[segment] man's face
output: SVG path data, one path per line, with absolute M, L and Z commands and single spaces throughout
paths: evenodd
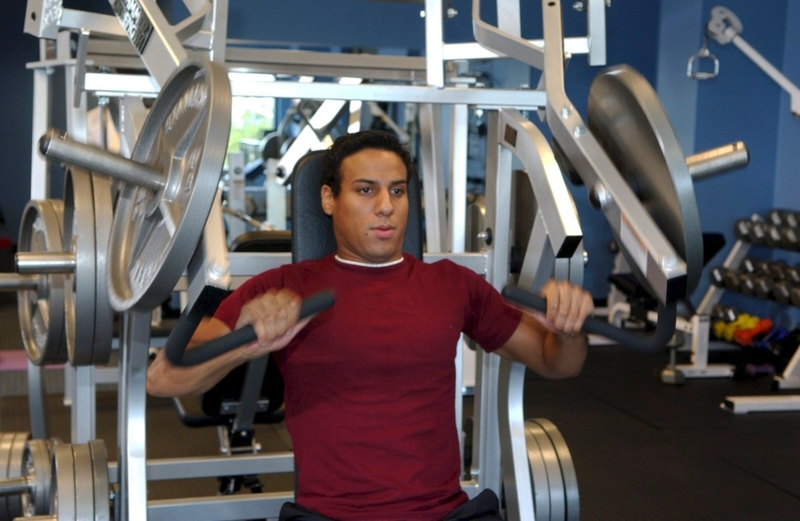
M 337 253 L 342 259 L 374 264 L 384 263 L 401 258 L 403 241 L 408 215 L 407 176 L 405 165 L 398 155 L 390 151 L 368 148 L 349 156 L 341 163 L 341 191 L 335 198 L 330 187 L 326 185 L 321 190 L 323 210 L 333 218 L 334 233 L 337 241 Z

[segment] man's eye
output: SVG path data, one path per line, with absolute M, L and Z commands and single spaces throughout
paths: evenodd
M 405 192 L 405 190 L 401 188 L 396 188 L 392 190 L 395 195 L 403 195 Z
M 367 187 L 363 187 L 358 190 L 359 194 L 360 193 L 366 194 L 371 192 L 371 188 Z

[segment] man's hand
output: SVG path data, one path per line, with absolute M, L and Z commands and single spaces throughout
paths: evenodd
M 252 325 L 258 339 L 245 348 L 245 356 L 249 359 L 254 359 L 269 353 L 286 347 L 295 335 L 309 322 L 310 317 L 298 323 L 301 299 L 297 294 L 287 289 L 277 291 L 273 290 L 251 300 L 243 306 L 235 326 L 236 330 L 247 325 Z
M 571 335 L 575 335 L 581 332 L 585 319 L 593 314 L 594 310 L 593 300 L 590 294 L 585 290 L 564 280 L 558 281 L 552 278 L 542 290 L 541 294 L 547 301 L 547 308 L 546 315 L 537 314 L 537 318 L 551 331 Z

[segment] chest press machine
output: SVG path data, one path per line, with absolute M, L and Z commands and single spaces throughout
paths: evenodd
M 661 107 L 638 96 L 650 86 L 633 71 L 622 67 L 604 72 L 595 81 L 599 112 L 585 124 L 566 96 L 563 83 L 564 51 L 560 1 L 543 1 L 544 42 L 534 43 L 519 38 L 519 10 L 501 10 L 499 30 L 480 21 L 480 1 L 473 1 L 473 16 L 478 44 L 496 53 L 544 70 L 543 84 L 537 92 L 484 95 L 472 89 L 407 90 L 353 86 L 329 88 L 328 94 L 343 99 L 371 99 L 483 106 L 490 110 L 487 166 L 486 253 L 482 256 L 485 275 L 499 290 L 509 281 L 511 156 L 516 155 L 524 164 L 536 198 L 534 226 L 518 284 L 525 290 L 536 290 L 551 276 L 582 281 L 584 261 L 580 223 L 561 173 L 574 171 L 589 188 L 593 203 L 605 214 L 639 280 L 659 300 L 659 325 L 655 338 L 633 337 L 601 327 L 603 334 L 635 346 L 660 349 L 674 329 L 676 301 L 685 296 L 699 276 L 702 246 L 690 178 L 665 116 L 651 117 Z M 123 314 L 120 379 L 120 461 L 107 466 L 96 445 L 55 445 L 53 461 L 57 484 L 45 496 L 59 495 L 58 510 L 44 511 L 58 519 L 108 519 L 107 481 L 118 484 L 114 508 L 120 519 L 171 519 L 189 515 L 196 519 L 226 519 L 233 508 L 239 517 L 271 516 L 288 497 L 280 494 L 257 497 L 209 498 L 163 502 L 147 502 L 146 480 L 205 475 L 211 461 L 224 474 L 259 472 L 270 457 L 204 459 L 176 462 L 146 461 L 144 446 L 144 385 L 150 309 L 165 299 L 188 264 L 215 193 L 230 121 L 230 87 L 220 66 L 175 53 L 176 63 L 165 64 L 155 49 L 182 45 L 169 39 L 170 31 L 159 31 L 153 47 L 138 49 L 148 68 L 163 86 L 129 162 L 52 134 L 42 142 L 42 151 L 54 159 L 123 179 L 110 231 L 109 252 L 104 260 L 101 246 L 91 254 L 95 269 L 106 269 L 110 304 Z M 522 417 L 522 367 L 479 354 L 479 375 L 476 396 L 475 456 L 464 487 L 471 496 L 484 488 L 505 489 L 508 519 L 577 519 L 579 512 L 577 483 L 568 450 L 556 428 L 544 419 L 526 423 Z M 27 258 L 30 273 L 89 273 L 82 263 L 90 250 L 80 249 L 73 259 L 43 255 Z M 557 144 L 557 156 L 535 126 L 515 109 L 542 109 Z M 276 84 L 261 94 L 312 97 L 323 90 L 313 86 Z M 604 43 L 604 6 L 590 4 L 592 41 Z M 428 85 L 444 85 L 442 73 L 430 62 Z M 508 289 L 507 295 L 529 305 L 539 305 L 517 289 Z M 427 24 L 435 24 L 438 4 L 429 0 Z M 605 62 L 603 47 L 590 50 L 592 63 Z M 0 444 L 19 453 L 19 435 Z M 635 108 L 642 112 L 634 128 L 625 125 Z M 40 502 L 45 491 L 27 483 L 26 487 Z M 433 45 L 428 51 L 442 63 L 442 52 Z M 291 468 L 291 458 L 281 457 L 280 468 Z M 195 25 L 206 16 L 207 12 L 191 15 Z M 429 194 L 431 203 L 443 193 Z M 79 482 L 69 477 L 79 474 L 85 478 Z M 663 168 L 649 169 L 652 160 Z M 53 329 L 53 343 L 61 336 Z M 430 174 L 423 170 L 427 187 Z

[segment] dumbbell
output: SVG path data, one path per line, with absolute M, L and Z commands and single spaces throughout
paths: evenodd
M 736 330 L 733 335 L 734 341 L 741 346 L 749 346 L 757 336 L 764 335 L 768 333 L 771 330 L 773 323 L 769 318 L 759 320 L 752 328 L 741 328 Z
M 724 270 L 722 274 L 723 284 L 726 289 L 730 291 L 738 292 L 741 281 L 740 273 L 736 271 L 722 268 Z
M 755 296 L 761 299 L 771 299 L 775 285 L 775 279 L 768 276 L 759 276 L 754 278 L 753 285 L 754 285 L 753 290 Z
M 767 220 L 775 226 L 787 226 L 797 228 L 800 226 L 800 212 L 786 209 L 772 209 L 767 214 Z
M 767 215 L 767 221 L 771 224 L 765 230 L 767 234 L 766 241 L 772 247 L 778 247 L 793 251 L 800 249 L 800 216 L 800 212 L 784 209 L 773 209 Z
M 796 285 L 791 288 L 790 293 L 790 301 L 793 306 L 800 307 L 800 286 Z
M 759 273 L 760 267 L 761 259 L 754 257 L 747 257 L 740 263 L 740 270 L 747 273 Z
M 713 306 L 711 313 L 711 317 L 715 320 L 720 320 L 727 323 L 734 322 L 740 313 L 736 307 L 726 305 L 724 304 L 718 303 Z
M 777 282 L 776 282 L 772 292 L 773 299 L 780 304 L 791 304 L 791 295 L 792 289 L 798 285 L 790 280 L 782 280 Z
M 800 228 L 785 226 L 780 228 L 779 235 L 780 233 L 780 242 L 782 248 L 791 251 L 796 251 L 800 250 Z
M 800 266 L 796 265 L 788 267 L 785 271 L 785 280 L 786 280 L 794 284 L 800 284 Z
M 755 327 L 758 323 L 760 319 L 759 318 L 745 313 L 740 313 L 734 322 L 726 323 L 723 321 L 719 321 L 714 324 L 713 329 L 716 337 L 729 342 L 733 341 L 735 332 L 740 329 L 747 329 Z
M 738 278 L 739 282 L 738 291 L 743 294 L 749 296 L 756 296 L 756 283 L 757 279 L 761 279 L 762 277 L 752 274 L 738 274 Z
M 725 280 L 724 278 L 725 274 L 728 270 L 724 267 L 720 266 L 715 266 L 710 271 L 711 281 L 713 285 L 718 287 L 725 288 Z
M 741 240 L 756 245 L 762 245 L 765 243 L 764 222 L 762 217 L 755 215 L 750 218 L 735 220 L 734 229 L 734 235 Z

